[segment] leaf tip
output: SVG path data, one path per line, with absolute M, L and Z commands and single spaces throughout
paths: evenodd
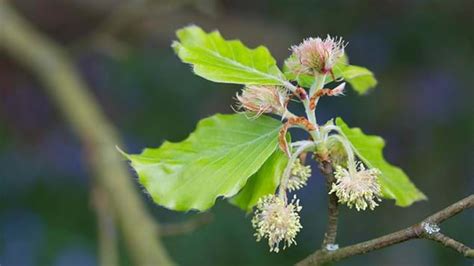
M 130 155 L 125 152 L 117 145 L 115 147 L 120 154 L 121 154 L 126 158 L 130 160 Z
M 412 205 L 414 203 L 420 201 L 427 201 L 429 200 L 427 196 L 422 192 L 418 190 L 418 193 L 417 197 L 414 197 L 412 198 L 408 201 L 402 201 L 397 199 L 395 203 L 396 206 L 403 207 L 408 207 Z
M 190 31 L 203 30 L 198 26 L 197 25 L 190 23 L 192 24 L 189 24 L 180 28 L 181 29 L 176 30 L 176 36 L 179 38 L 181 38 L 182 34 L 188 31 L 188 32 Z
M 171 47 L 177 55 L 178 53 L 179 55 L 179 52 L 182 46 L 180 42 L 175 40 L 175 41 L 172 42 Z

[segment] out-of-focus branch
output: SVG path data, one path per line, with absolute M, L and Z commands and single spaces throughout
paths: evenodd
M 422 222 L 396 232 L 371 240 L 352 245 L 332 251 L 328 251 L 324 249 L 318 250 L 297 264 L 298 266 L 315 265 L 323 265 L 327 263 L 341 260 L 353 256 L 362 254 L 390 246 L 413 239 L 426 239 L 435 241 L 458 252 L 464 256 L 470 258 L 474 258 L 474 249 L 470 248 L 463 244 L 440 233 L 438 225 L 447 219 L 450 218 L 463 211 L 474 207 L 474 195 L 470 195 L 425 219 Z
M 103 190 L 101 186 L 93 184 L 91 195 L 91 203 L 96 212 L 97 218 L 99 254 L 99 265 L 119 265 L 118 246 L 116 227 L 115 225 L 113 208 L 111 206 L 105 191 Z
M 268 43 L 273 55 L 282 59 L 287 57 L 288 47 L 298 39 L 293 30 L 286 24 L 276 20 L 269 23 L 257 16 L 239 16 L 221 9 L 217 0 L 140 0 L 118 1 L 106 4 L 96 1 L 74 0 L 74 5 L 80 6 L 82 10 L 88 10 L 96 15 L 106 16 L 89 34 L 87 34 L 67 47 L 73 51 L 86 47 L 98 48 L 101 52 L 111 56 L 120 58 L 132 49 L 138 40 L 141 44 L 144 39 L 148 42 L 151 38 L 164 44 L 170 43 L 170 39 L 174 38 L 176 29 L 191 23 L 195 23 L 208 30 L 213 30 L 218 24 L 221 31 L 226 37 L 238 36 L 252 47 L 262 43 Z
M 133 0 L 129 1 L 120 2 L 112 8 L 103 21 L 91 32 L 75 42 L 70 49 L 75 50 L 91 44 L 95 47 L 100 49 L 105 53 L 115 57 L 120 57 L 127 53 L 131 46 L 124 41 L 120 40 L 118 36 L 123 30 L 128 29 L 133 26 L 132 30 L 138 27 L 142 27 L 143 20 L 148 17 L 159 17 L 163 14 L 169 13 L 179 8 L 192 5 L 202 12 L 206 13 L 215 12 L 216 6 L 215 0 Z
M 174 236 L 186 234 L 193 232 L 199 228 L 212 222 L 213 218 L 212 213 L 203 213 L 189 220 L 180 223 L 166 224 L 161 224 L 159 235 L 163 237 Z
M 150 13 L 159 11 L 161 13 L 168 12 L 185 5 L 195 2 L 195 0 L 158 0 L 160 1 L 152 0 L 132 0 L 123 2 L 113 9 L 110 13 L 94 31 L 93 35 L 115 35 L 125 28 L 151 14 Z
M 55 104 L 80 138 L 86 148 L 87 156 L 97 177 L 97 181 L 107 194 L 123 232 L 131 258 L 135 265 L 169 265 L 173 264 L 157 236 L 159 230 L 147 211 L 134 187 L 133 179 L 130 175 L 124 162 L 115 149 L 115 145 L 120 145 L 120 140 L 113 126 L 104 115 L 92 94 L 75 69 L 73 64 L 61 47 L 40 33 L 31 25 L 15 12 L 5 0 L 0 0 L 0 47 L 10 54 L 10 56 L 36 75 Z

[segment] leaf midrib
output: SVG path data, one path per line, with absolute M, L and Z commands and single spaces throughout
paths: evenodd
M 270 132 L 265 134 L 260 137 L 248 142 L 238 145 L 236 145 L 227 150 L 225 151 L 227 152 L 223 152 L 215 153 L 207 158 L 219 155 L 223 153 L 226 154 L 244 145 L 248 146 L 252 143 L 257 141 L 262 138 L 265 140 L 266 139 L 270 139 L 266 137 L 264 139 L 263 137 L 274 133 L 277 130 L 274 130 Z M 177 186 L 173 187 L 173 189 L 167 192 L 170 195 L 174 193 L 191 182 L 195 180 L 196 179 L 187 179 L 182 183 Z M 206 170 L 217 161 L 219 160 L 213 160 L 213 161 L 207 164 L 197 173 L 196 172 L 197 177 L 200 173 L 207 171 Z M 259 158 L 264 151 L 270 146 L 273 144 L 272 143 L 268 142 L 265 148 L 260 151 L 260 153 Z M 181 169 L 176 174 L 178 177 L 184 171 Z M 217 186 L 216 187 L 216 191 L 220 191 L 221 189 L 221 185 Z M 226 167 L 222 166 L 218 171 L 222 171 L 221 170 Z M 234 171 L 237 169 L 240 167 L 235 167 Z M 246 160 L 243 160 L 239 163 L 241 163 Z M 264 141 L 260 142 L 264 144 Z M 247 156 L 248 159 L 251 156 Z M 225 163 L 227 164 L 231 161 L 227 162 Z M 204 155 L 200 158 L 205 157 Z M 216 157 L 219 158 L 223 158 L 221 157 Z M 275 142 L 275 146 L 276 148 L 276 144 Z M 243 150 L 245 149 L 241 149 L 241 151 Z M 190 163 L 194 162 L 194 160 Z M 254 149 L 257 150 L 259 149 Z
M 193 48 L 203 50 L 213 55 L 219 59 L 223 61 L 227 62 L 231 65 L 235 65 L 238 68 L 247 70 L 248 72 L 252 72 L 261 75 L 279 82 L 279 83 L 283 83 L 283 80 L 273 75 L 268 74 L 259 70 L 255 68 L 252 68 L 241 63 L 235 60 L 236 59 L 232 60 L 227 57 L 225 57 L 221 54 L 218 52 L 211 49 L 197 46 L 193 46 L 191 45 Z M 211 62 L 207 61 L 208 65 Z M 253 59 L 253 55 L 251 55 L 252 60 Z M 183 46 L 185 49 L 187 48 Z M 224 67 L 226 66 L 222 66 L 220 67 Z M 253 52 L 252 49 L 251 52 Z
M 202 155 L 199 157 L 209 157 L 219 155 L 223 153 L 227 153 L 232 151 L 237 148 L 244 146 L 247 146 L 255 142 L 269 138 L 268 136 L 269 136 L 276 133 L 276 132 L 280 130 L 280 127 L 277 128 L 254 139 L 243 143 L 234 145 L 227 147 L 220 152 L 216 152 L 216 150 L 207 151 L 201 152 L 199 152 L 195 150 L 189 150 L 186 152 L 193 153 L 193 156 L 196 156 L 198 154 Z M 139 163 L 142 165 L 146 165 L 146 167 L 153 166 L 161 164 L 163 160 L 167 160 L 165 159 L 155 158 L 143 155 L 139 155 L 141 159 L 149 160 L 155 162 L 147 163 Z

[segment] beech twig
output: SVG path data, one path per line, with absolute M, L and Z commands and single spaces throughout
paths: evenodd
M 298 266 L 313 265 L 321 265 L 330 262 L 335 262 L 353 256 L 366 253 L 372 251 L 413 239 L 426 239 L 438 242 L 447 247 L 451 248 L 466 257 L 474 258 L 474 250 L 457 241 L 439 233 L 439 224 L 448 219 L 465 210 L 472 208 L 474 205 L 474 194 L 463 199 L 432 215 L 425 219 L 421 222 L 396 232 L 371 240 L 349 246 L 332 251 L 328 251 L 324 249 L 318 250 L 297 264 Z
M 322 245 L 322 249 L 327 249 L 329 245 L 335 244 L 337 234 L 338 218 L 339 214 L 338 205 L 338 199 L 334 192 L 328 196 L 328 222 L 326 231 Z M 334 172 L 333 168 L 330 162 L 326 160 L 320 162 L 319 166 L 321 171 L 325 177 L 328 194 L 331 189 L 332 185 L 335 181 Z
M 161 224 L 160 227 L 159 236 L 165 237 L 181 235 L 193 232 L 199 228 L 208 224 L 212 222 L 214 218 L 211 213 L 204 213 L 197 216 L 186 221 L 180 223 L 170 224 Z

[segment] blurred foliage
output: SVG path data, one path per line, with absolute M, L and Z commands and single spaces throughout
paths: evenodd
M 249 1 L 201 1 L 179 5 L 166 1 L 152 8 L 147 6 L 142 19 L 135 18 L 115 33 L 113 42 L 90 41 L 96 28 L 122 1 L 115 0 L 91 1 L 15 0 L 15 4 L 23 14 L 53 38 L 70 48 L 81 71 L 109 116 L 120 129 L 130 152 L 138 152 L 147 145 L 158 146 L 165 140 L 178 141 L 184 139 L 193 129 L 198 120 L 215 112 L 228 113 L 238 86 L 211 83 L 196 76 L 174 55 L 170 46 L 174 30 L 190 23 L 202 24 L 207 31 L 218 27 L 225 38 L 239 38 L 252 45 L 265 44 L 280 62 L 289 55 L 288 47 L 308 36 L 341 35 L 349 42 L 347 50 L 353 64 L 368 66 L 379 80 L 377 89 L 362 98 L 351 92 L 346 97 L 323 99 L 319 106 L 320 120 L 341 116 L 349 123 L 364 128 L 367 133 L 381 135 L 387 140 L 386 157 L 392 162 L 403 167 L 415 183 L 428 197 L 430 201 L 417 203 L 408 209 L 395 207 L 393 202 L 387 200 L 373 212 L 359 213 L 342 207 L 339 241 L 341 245 L 371 238 L 406 226 L 474 191 L 474 113 L 472 108 L 474 56 L 474 1 L 387 1 L 287 1 L 281 0 Z M 0 265 L 94 265 L 96 261 L 96 217 L 90 206 L 89 179 L 81 148 L 58 112 L 51 106 L 36 80 L 5 55 L 0 53 Z M 325 188 L 321 176 L 315 175 L 302 193 L 302 223 L 304 227 L 297 246 L 278 254 L 270 254 L 265 243 L 255 243 L 249 217 L 222 200 L 213 210 L 215 222 L 188 235 L 165 238 L 165 242 L 172 256 L 182 265 L 291 265 L 319 246 L 326 223 Z M 469 265 L 473 263 L 451 251 L 429 242 L 413 241 L 366 255 L 348 259 L 338 265 Z M 442 230 L 471 246 L 474 242 L 473 213 L 465 213 L 443 225 Z M 174 213 L 156 206 L 143 194 L 157 220 L 167 223 L 182 220 L 194 215 Z

